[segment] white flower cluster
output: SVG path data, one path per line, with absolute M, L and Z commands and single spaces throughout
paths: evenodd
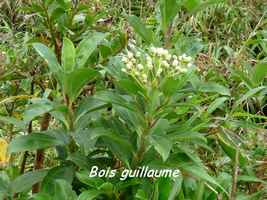
M 126 53 L 122 55 L 122 60 L 126 67 L 121 69 L 122 71 L 132 76 L 141 82 L 145 84 L 154 82 L 157 84 L 163 77 L 168 76 L 177 76 L 178 74 L 185 73 L 193 66 L 193 58 L 184 54 L 180 56 L 172 55 L 167 49 L 154 47 L 149 48 L 145 51 L 141 49 L 136 48 L 132 43 L 130 49 Z

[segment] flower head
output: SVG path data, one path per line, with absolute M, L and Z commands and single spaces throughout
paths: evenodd
M 121 69 L 123 72 L 128 74 L 133 77 L 141 83 L 145 84 L 149 84 L 156 83 L 153 85 L 158 85 L 161 80 L 164 76 L 176 76 L 180 74 L 185 73 L 193 66 L 193 61 L 192 57 L 183 54 L 179 56 L 171 54 L 168 50 L 160 47 L 155 47 L 153 46 L 148 49 L 140 49 L 136 47 L 132 48 L 130 46 L 131 50 L 127 50 L 125 54 L 122 55 L 122 60 L 126 67 Z

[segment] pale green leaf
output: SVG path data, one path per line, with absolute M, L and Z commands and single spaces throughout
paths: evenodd
M 168 139 L 166 135 L 162 135 L 154 134 L 149 136 L 149 141 L 151 144 L 155 149 L 161 156 L 164 162 L 165 161 L 168 159 L 172 146 L 172 141 Z
M 153 42 L 153 37 L 154 39 L 153 32 L 151 30 L 146 27 L 138 17 L 134 16 L 130 16 L 129 15 L 128 20 L 130 24 L 134 29 L 137 34 L 141 36 L 141 37 L 145 42 L 149 44 Z
M 79 45 L 77 49 L 76 56 L 77 67 L 80 68 L 84 67 L 84 66 L 86 63 L 91 54 L 95 51 L 99 43 L 105 38 L 105 34 L 101 33 L 94 33 L 89 37 L 82 40 Z
M 25 191 L 31 188 L 31 186 L 43 180 L 43 179 L 46 175 L 48 171 L 49 170 L 36 170 L 38 171 L 29 172 L 24 174 L 20 176 L 19 176 L 11 182 L 11 189 L 13 193 L 16 193 Z
M 60 71 L 61 70 L 61 66 L 59 64 L 57 60 L 57 58 L 53 51 L 43 44 L 39 43 L 33 43 L 33 46 L 34 48 L 39 54 L 48 64 L 49 68 L 52 73 L 56 73 Z
M 62 55 L 62 59 L 61 57 L 63 67 L 65 72 L 72 72 L 75 67 L 75 61 L 76 53 L 74 45 L 71 40 L 67 39 L 69 38 L 64 38 L 63 40 Z

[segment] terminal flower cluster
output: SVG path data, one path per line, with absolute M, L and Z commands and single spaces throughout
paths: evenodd
M 145 50 L 139 49 L 133 44 L 131 44 L 129 49 L 122 55 L 122 60 L 125 65 L 122 69 L 122 71 L 130 75 L 143 84 L 147 84 L 152 83 L 158 84 L 164 77 L 174 77 L 180 74 L 186 73 L 193 65 L 193 61 L 192 57 L 188 56 L 185 54 L 179 56 L 172 54 L 166 49 L 153 46 Z

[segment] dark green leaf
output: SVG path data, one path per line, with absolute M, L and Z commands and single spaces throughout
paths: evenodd
M 32 151 L 34 150 L 46 148 L 58 145 L 64 145 L 65 143 L 57 138 L 47 134 L 43 133 L 32 133 L 32 134 L 25 136 L 20 136 L 12 140 L 8 148 L 9 152 L 11 153 L 27 151 Z
M 81 89 L 90 81 L 97 77 L 98 73 L 96 70 L 89 68 L 79 68 L 81 69 L 77 69 L 72 72 L 65 75 L 64 84 L 64 91 L 68 96 L 69 97 L 71 102 L 73 102 L 77 97 L 80 93 Z

